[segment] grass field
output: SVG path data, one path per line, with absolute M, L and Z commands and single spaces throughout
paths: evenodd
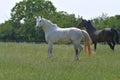
M 120 80 L 120 45 L 117 45 L 114 52 L 106 45 L 98 45 L 97 48 L 96 55 L 90 56 L 86 55 L 82 50 L 80 57 L 80 60 L 78 61 L 73 61 L 74 55 L 74 50 L 72 45 L 54 45 L 53 50 L 54 57 L 51 61 L 48 57 L 47 52 L 47 45 L 45 44 L 24 43 L 2 43 L 1 41 L 0 46 L 0 80 Z

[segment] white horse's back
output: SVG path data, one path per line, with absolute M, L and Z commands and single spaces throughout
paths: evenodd
M 80 29 L 74 28 L 57 28 L 52 31 L 44 35 L 46 35 L 46 40 L 54 43 L 68 43 L 72 42 L 76 40 L 77 42 L 79 40 L 80 42 L 82 35 L 82 33 Z

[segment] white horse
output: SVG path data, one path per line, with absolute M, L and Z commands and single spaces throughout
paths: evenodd
M 81 41 L 83 34 L 84 36 L 85 40 L 84 38 L 85 44 L 84 42 L 85 46 L 85 51 L 89 53 L 90 56 L 91 52 L 91 46 L 90 46 L 92 42 L 91 43 L 91 39 L 87 32 L 85 30 L 81 30 L 77 28 L 74 27 L 70 28 L 61 28 L 57 26 L 58 25 L 52 23 L 51 21 L 46 19 L 39 16 L 40 17 L 35 17 L 36 19 L 36 27 L 39 28 L 37 27 L 42 27 L 43 31 L 44 29 L 45 34 L 45 38 L 48 43 L 48 54 L 51 59 L 53 57 L 52 52 L 52 47 L 54 43 L 67 43 L 71 42 L 73 43 L 76 55 L 75 56 L 75 60 L 77 60 L 80 58 L 78 57 L 82 49 L 82 45 L 81 47 L 80 42 Z

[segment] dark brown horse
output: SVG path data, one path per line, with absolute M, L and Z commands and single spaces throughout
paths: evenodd
M 107 42 L 108 46 L 109 45 L 112 50 L 114 50 L 115 44 L 118 43 L 119 43 L 119 36 L 117 30 L 116 30 L 112 28 L 106 28 L 99 30 L 98 30 L 94 27 L 93 26 L 90 21 L 89 19 L 88 21 L 83 19 L 82 20 L 78 26 L 76 27 L 79 28 L 85 27 L 91 38 L 94 45 L 94 49 L 96 50 L 97 42 Z

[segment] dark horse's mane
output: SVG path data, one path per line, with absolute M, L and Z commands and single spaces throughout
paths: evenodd
M 77 28 L 80 28 L 85 27 L 90 36 L 92 40 L 94 45 L 94 49 L 96 50 L 97 42 L 107 42 L 111 49 L 114 50 L 115 44 L 118 43 L 119 43 L 119 38 L 118 31 L 116 29 L 110 28 L 106 28 L 99 30 L 96 29 L 92 24 L 90 20 L 86 21 L 88 20 L 82 19 L 82 21 L 78 24 Z

